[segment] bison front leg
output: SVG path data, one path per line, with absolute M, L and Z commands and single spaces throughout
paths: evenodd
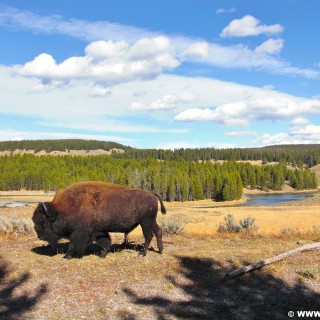
M 89 237 L 88 233 L 79 230 L 75 230 L 71 235 L 70 238 L 70 242 L 68 250 L 66 254 L 63 258 L 66 259 L 70 259 L 74 257 L 78 258 L 82 258 L 85 252 L 88 243 Z
M 100 258 L 104 258 L 110 250 L 111 242 L 111 238 L 109 234 L 102 236 L 96 238 L 95 242 L 101 249 L 100 254 Z

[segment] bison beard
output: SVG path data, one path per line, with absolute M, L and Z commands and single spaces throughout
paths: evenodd
M 155 193 L 136 189 L 132 189 L 113 184 L 98 182 L 86 182 L 74 184 L 58 192 L 52 202 L 39 203 L 33 214 L 33 220 L 38 238 L 47 241 L 54 250 L 60 238 L 70 239 L 69 247 L 64 259 L 70 259 L 73 257 L 82 257 L 88 244 L 95 243 L 101 247 L 100 257 L 105 257 L 110 248 L 111 242 L 109 232 L 123 232 L 125 236 L 139 225 L 141 226 L 145 240 L 144 248 L 141 254 L 145 256 L 154 233 L 157 239 L 157 244 L 160 254 L 163 250 L 162 239 L 162 231 L 156 222 L 158 207 L 158 199 L 160 202 L 162 215 L 166 213 L 161 197 Z

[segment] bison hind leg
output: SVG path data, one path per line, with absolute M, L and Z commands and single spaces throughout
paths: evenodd
M 104 258 L 110 250 L 111 242 L 111 238 L 109 234 L 110 233 L 108 233 L 103 236 L 98 237 L 95 241 L 95 242 L 101 249 L 100 254 L 100 258 Z
M 143 233 L 145 240 L 144 246 L 142 251 L 139 255 L 146 256 L 147 251 L 151 242 L 153 235 L 153 225 L 148 222 L 146 223 L 141 223 L 141 225 Z
M 155 234 L 157 241 L 157 246 L 159 250 L 159 252 L 161 255 L 163 251 L 162 234 L 162 228 L 158 226 L 159 225 L 155 222 L 154 221 L 153 232 Z

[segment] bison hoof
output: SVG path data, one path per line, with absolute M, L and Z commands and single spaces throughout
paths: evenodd
M 146 252 L 144 251 L 140 251 L 142 252 L 139 252 L 138 256 L 146 257 L 144 256 L 146 256 Z
M 103 251 L 101 251 L 99 255 L 100 258 L 105 258 L 107 256 L 107 252 Z

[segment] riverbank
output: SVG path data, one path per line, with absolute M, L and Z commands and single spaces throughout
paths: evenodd
M 209 199 L 196 201 L 187 201 L 183 203 L 189 203 L 196 204 L 200 202 L 203 203 L 208 202 L 212 203 L 213 202 L 219 205 L 225 203 L 229 205 L 241 203 L 247 200 L 248 196 L 252 195 L 267 194 L 295 193 L 316 193 L 320 188 L 315 190 L 296 190 L 288 185 L 284 185 L 282 190 L 278 191 L 272 190 L 267 191 L 263 191 L 259 189 L 252 189 L 244 188 L 242 198 L 238 200 L 220 202 Z M 38 197 L 51 198 L 55 195 L 55 191 L 32 190 L 21 189 L 23 190 L 4 191 L 0 191 L 0 198 L 4 200 L 15 198 L 13 199 L 17 199 L 29 198 L 32 199 Z

